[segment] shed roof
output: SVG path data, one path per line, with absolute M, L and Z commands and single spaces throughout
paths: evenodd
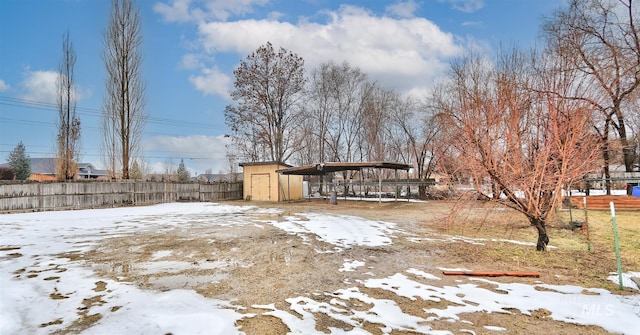
M 293 166 L 282 162 L 272 161 L 265 161 L 263 162 L 242 162 L 238 164 L 238 165 L 242 167 L 247 166 L 266 165 L 279 165 L 288 167 L 292 167 Z
M 363 168 L 378 168 L 400 170 L 408 170 L 412 167 L 406 164 L 393 162 L 325 162 L 323 163 L 313 164 L 296 167 L 292 167 L 285 169 L 277 170 L 280 174 L 289 175 L 322 175 L 333 172 L 352 170 L 359 170 Z

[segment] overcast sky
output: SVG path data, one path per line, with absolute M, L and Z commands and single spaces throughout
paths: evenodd
M 501 45 L 518 45 L 526 48 L 536 43 L 542 18 L 562 4 L 563 0 L 413 0 L 406 1 L 255 0 L 138 0 L 142 22 L 144 69 L 147 107 L 150 117 L 143 136 L 145 160 L 159 173 L 167 163 L 177 166 L 181 158 L 194 175 L 210 170 L 215 173 L 226 170 L 225 155 L 228 129 L 224 123 L 224 107 L 232 102 L 228 95 L 233 83 L 233 70 L 248 54 L 269 40 L 276 48 L 283 47 L 304 57 L 307 72 L 326 61 L 346 62 L 358 67 L 381 84 L 408 94 L 422 95 L 445 72 L 450 61 L 469 49 L 490 54 Z M 99 154 L 100 114 L 105 83 L 105 71 L 102 59 L 103 36 L 108 20 L 110 0 L 1 0 L 0 5 L 0 161 L 4 161 L 19 141 L 23 141 L 30 157 L 54 157 L 56 132 L 55 81 L 58 65 L 62 57 L 62 35 L 68 31 L 77 55 L 75 70 L 78 96 L 78 112 L 82 123 L 81 160 L 103 166 Z

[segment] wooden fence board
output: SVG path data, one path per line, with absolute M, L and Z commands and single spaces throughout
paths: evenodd
M 135 181 L 120 181 L 116 182 L 62 182 L 40 183 L 14 183 L 0 184 L 0 212 L 16 212 L 107 207 L 130 205 L 147 205 L 180 201 L 201 202 L 242 199 L 242 182 L 205 184 L 191 183 L 149 182 Z
M 636 197 L 628 196 L 611 196 L 601 195 L 599 196 L 587 196 L 587 209 L 591 209 L 608 210 L 610 207 L 609 203 L 613 201 L 616 209 L 635 210 L 640 210 L 640 198 Z M 572 196 L 570 199 L 572 205 L 577 208 L 582 209 L 584 206 L 584 196 Z

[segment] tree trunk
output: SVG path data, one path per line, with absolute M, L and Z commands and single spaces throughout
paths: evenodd
M 500 198 L 502 191 L 501 187 L 500 186 L 496 181 L 492 180 L 491 182 L 492 194 L 492 198 L 495 200 L 500 199 Z
M 419 198 L 422 199 L 426 199 L 427 195 L 426 188 L 427 190 L 427 185 L 423 182 L 422 181 L 419 185 L 418 189 L 419 191 Z
M 611 179 L 609 167 L 610 163 L 610 152 L 608 136 L 609 126 L 609 121 L 605 126 L 605 132 L 602 136 L 603 150 L 602 155 L 603 153 L 603 172 L 605 179 L 606 194 L 611 196 Z
M 530 223 L 537 229 L 538 233 L 538 239 L 536 247 L 537 252 L 538 251 L 546 251 L 546 248 L 549 242 L 549 238 L 546 231 L 546 226 L 544 220 L 542 220 L 538 218 L 530 218 Z

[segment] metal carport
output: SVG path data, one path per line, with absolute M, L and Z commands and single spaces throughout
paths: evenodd
M 395 170 L 396 182 L 397 185 L 397 171 L 402 170 L 409 171 L 412 167 L 406 164 L 394 162 L 325 162 L 321 163 L 300 166 L 277 170 L 277 172 L 283 175 L 325 175 L 329 173 L 352 170 L 356 170 L 360 171 L 365 168 L 386 169 L 391 169 Z M 382 194 L 382 174 L 379 174 L 379 202 L 381 202 Z M 396 186 L 396 201 L 398 197 Z M 409 201 L 410 195 L 407 192 Z M 362 173 L 360 175 L 362 179 Z

